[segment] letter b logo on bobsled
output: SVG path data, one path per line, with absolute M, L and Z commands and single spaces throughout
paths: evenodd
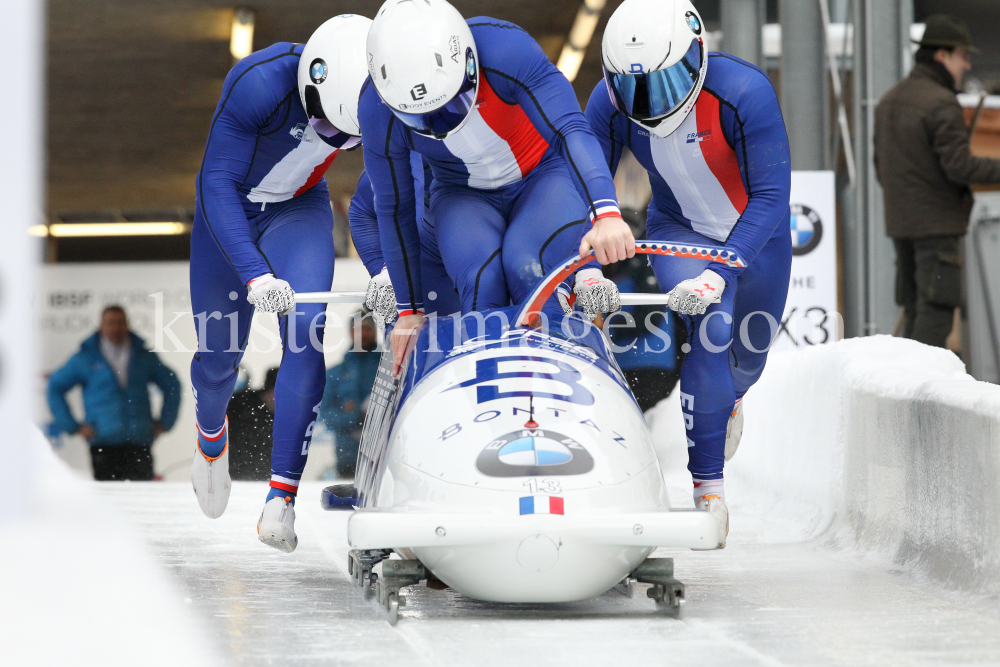
M 565 362 L 557 359 L 535 356 L 518 355 L 480 359 L 476 361 L 476 376 L 472 379 L 450 387 L 444 391 L 473 386 L 477 386 L 477 403 L 483 403 L 499 399 L 533 396 L 537 398 L 548 398 L 588 406 L 594 404 L 594 395 L 579 382 L 583 374 Z M 570 393 L 562 394 L 531 390 L 500 391 L 499 381 L 527 378 L 551 380 L 568 387 Z M 505 362 L 540 362 L 555 368 L 555 372 L 540 370 L 516 370 L 508 372 L 500 372 L 499 364 Z

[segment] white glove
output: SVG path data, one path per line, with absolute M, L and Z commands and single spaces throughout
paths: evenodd
M 668 307 L 683 315 L 700 315 L 705 313 L 708 307 L 720 301 L 725 287 L 725 281 L 720 275 L 709 269 L 705 269 L 698 278 L 690 279 L 683 281 L 667 294 L 668 299 L 667 303 Z
M 269 273 L 258 277 L 248 283 L 248 292 L 247 301 L 263 312 L 280 314 L 295 308 L 295 297 L 294 292 L 288 283 Z
M 577 273 L 573 290 L 576 295 L 576 302 L 588 319 L 593 320 L 598 313 L 613 313 L 621 310 L 619 291 L 616 284 L 612 281 L 605 278 L 600 269 L 592 268 L 582 270 Z
M 365 306 L 372 311 L 374 319 L 383 326 L 394 322 L 397 316 L 397 304 L 396 299 L 387 268 L 383 268 L 379 274 L 371 278 L 366 291 Z

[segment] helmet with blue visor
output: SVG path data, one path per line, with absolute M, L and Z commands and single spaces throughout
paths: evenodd
M 693 108 L 704 83 L 707 69 L 707 53 L 704 45 L 702 20 L 689 0 L 626 0 L 614 13 L 610 19 L 602 41 L 602 55 L 605 82 L 613 105 L 623 114 L 655 135 L 665 138 L 678 128 Z

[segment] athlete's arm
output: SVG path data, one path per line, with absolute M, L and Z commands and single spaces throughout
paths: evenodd
M 398 375 L 408 353 L 413 347 L 424 320 L 422 299 L 423 291 L 420 273 L 420 242 L 409 147 L 406 131 L 391 112 L 381 101 L 369 79 L 363 88 L 359 105 L 359 119 L 365 143 L 364 157 L 366 169 L 373 189 L 382 251 L 395 293 L 399 318 L 390 337 L 390 348 L 393 354 L 393 375 Z
M 726 242 L 726 247 L 734 251 L 749 266 L 760 251 L 781 224 L 788 224 L 791 166 L 788 139 L 776 94 L 766 75 L 746 67 L 744 76 L 753 77 L 753 85 L 747 86 L 737 100 L 729 101 L 732 106 L 722 104 L 723 127 L 727 139 L 734 148 L 748 194 L 748 204 Z M 743 270 L 715 264 L 712 268 L 729 281 Z M 701 94 L 711 94 L 710 90 L 703 90 Z
M 605 81 L 601 79 L 595 87 L 588 101 L 585 114 L 589 124 L 601 147 L 605 161 L 613 178 L 616 172 L 627 137 L 627 125 L 623 134 L 618 126 L 620 119 L 624 118 L 611 102 Z M 626 118 L 625 123 L 631 122 Z
M 348 217 L 352 239 L 359 256 L 370 276 L 377 276 L 385 266 L 379 233 L 378 221 L 374 206 L 374 195 L 367 172 L 363 171 L 359 180 L 348 210 Z
M 420 274 L 420 242 L 410 158 L 410 151 L 405 128 L 382 102 L 369 80 L 363 89 L 359 106 L 359 118 L 365 144 L 364 157 L 366 170 L 374 195 L 382 253 L 395 290 L 400 316 L 423 312 L 422 289 Z
M 198 176 L 199 205 L 214 239 L 241 280 L 245 283 L 272 271 L 252 240 L 249 225 L 238 189 L 246 178 L 252 163 L 259 130 L 268 122 L 268 116 L 278 104 L 282 95 L 271 89 L 259 68 L 248 69 L 237 66 L 229 74 L 223 89 L 223 96 L 212 122 L 202 166 Z

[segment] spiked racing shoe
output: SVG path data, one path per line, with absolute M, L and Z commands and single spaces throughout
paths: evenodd
M 198 442 L 191 472 L 192 485 L 200 506 L 206 516 L 213 519 L 220 517 L 224 512 L 227 506 L 232 484 L 229 472 L 228 439 L 228 419 L 221 431 L 210 438 L 198 428 Z M 206 455 L 203 450 L 219 451 L 220 438 L 222 442 L 221 453 L 213 457 Z
M 725 549 L 729 528 L 728 508 L 725 503 L 719 495 L 707 491 L 700 498 L 697 504 L 696 509 L 708 512 L 714 516 L 719 523 L 719 540 L 718 545 L 710 549 Z
M 742 398 L 736 401 L 736 402 L 730 417 L 728 421 L 725 445 L 725 461 L 732 459 L 736 452 L 741 440 L 744 422 Z
M 258 523 L 257 528 L 260 541 L 274 548 L 287 553 L 294 551 L 297 545 L 297 538 L 294 528 L 295 514 L 290 495 L 283 498 L 275 497 L 266 502 Z

